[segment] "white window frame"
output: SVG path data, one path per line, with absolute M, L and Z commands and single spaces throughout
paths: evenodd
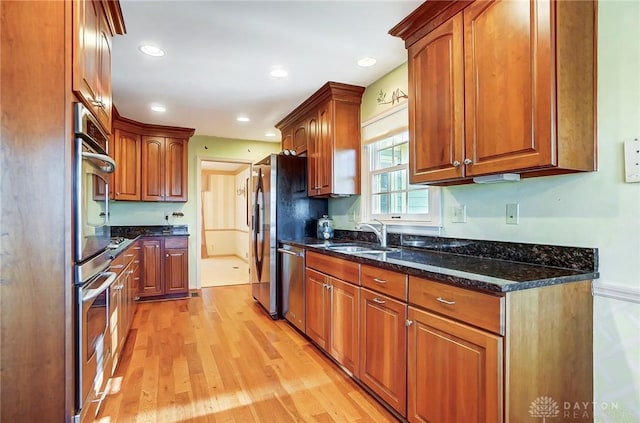
M 368 145 L 394 135 L 408 130 L 408 119 L 407 104 L 403 103 L 362 123 L 362 145 L 361 212 L 363 221 L 368 222 L 377 219 L 393 226 L 390 229 L 397 233 L 407 232 L 414 233 L 427 229 L 437 229 L 437 233 L 442 225 L 442 210 L 441 191 L 439 187 L 425 186 L 428 190 L 429 213 L 421 214 L 372 214 L 372 173 L 378 173 L 370 170 L 370 152 Z M 405 165 L 399 165 L 393 168 L 402 169 Z M 386 171 L 394 169 L 387 167 Z M 408 176 L 408 163 L 407 166 L 407 178 Z

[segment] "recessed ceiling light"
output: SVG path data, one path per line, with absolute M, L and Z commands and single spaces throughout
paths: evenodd
M 274 137 L 277 135 L 273 132 L 269 131 L 270 132 L 266 132 L 265 135 L 267 137 Z
M 270 75 L 275 78 L 284 78 L 288 76 L 288 72 L 286 70 L 282 69 L 275 69 L 270 72 Z
M 358 65 L 362 67 L 368 67 L 372 66 L 376 63 L 376 59 L 371 57 L 364 57 L 366 58 L 359 59 L 357 62 Z
M 154 104 L 150 106 L 151 110 L 155 111 L 156 112 L 164 112 L 166 111 L 166 107 L 162 105 L 156 104 Z
M 158 47 L 153 45 L 146 44 L 139 47 L 140 51 L 145 54 L 150 56 L 159 57 L 160 57 L 165 55 L 165 51 Z
M 240 122 L 249 122 L 250 120 L 250 118 L 245 116 L 238 116 L 236 120 Z

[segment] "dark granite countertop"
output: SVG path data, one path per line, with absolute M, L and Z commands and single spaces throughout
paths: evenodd
M 133 239 L 139 236 L 189 236 L 187 225 L 172 225 L 163 226 L 151 225 L 149 226 L 111 226 L 111 235 L 114 237 L 121 237 Z
M 313 238 L 306 238 L 302 240 L 287 240 L 281 242 L 304 247 L 307 251 L 313 251 L 358 262 L 468 288 L 499 293 L 578 281 L 591 280 L 599 277 L 597 270 L 597 249 L 485 241 L 396 235 L 397 239 L 389 239 L 393 251 L 375 254 L 365 253 L 344 253 L 331 250 L 326 247 L 342 243 L 349 243 L 376 248 L 376 244 L 349 236 L 343 237 L 327 242 Z

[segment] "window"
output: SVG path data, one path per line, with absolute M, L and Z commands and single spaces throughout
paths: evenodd
M 362 203 L 365 220 L 377 219 L 394 224 L 402 223 L 436 226 L 440 225 L 440 197 L 438 188 L 421 185 L 413 185 L 409 183 L 409 131 L 408 133 L 406 106 L 394 113 L 372 121 L 366 122 L 363 128 L 363 141 L 364 147 L 363 162 L 363 192 Z

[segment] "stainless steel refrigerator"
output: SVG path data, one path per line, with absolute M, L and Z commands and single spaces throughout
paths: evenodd
M 282 240 L 301 240 L 306 237 L 316 237 L 316 221 L 327 213 L 328 205 L 326 199 L 311 198 L 307 197 L 307 159 L 303 157 L 272 154 L 254 165 L 252 171 L 251 268 L 252 295 L 274 319 L 281 318 L 281 306 L 282 288 L 279 283 L 281 274 L 277 253 L 278 244 Z

